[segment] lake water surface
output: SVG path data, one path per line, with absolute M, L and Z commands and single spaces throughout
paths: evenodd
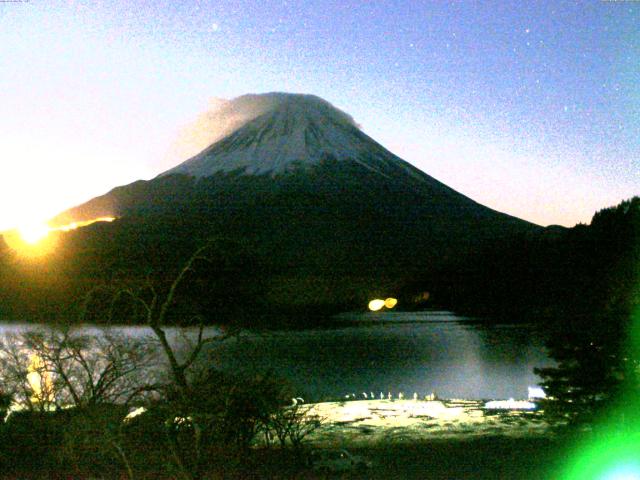
M 208 361 L 229 372 L 249 371 L 270 372 L 289 381 L 306 401 L 336 399 L 352 393 L 363 399 L 363 393 L 388 396 L 389 391 L 396 398 L 401 391 L 409 399 L 415 391 L 421 396 L 434 392 L 441 397 L 478 399 L 501 398 L 527 398 L 527 386 L 535 386 L 539 380 L 532 368 L 554 365 L 546 353 L 541 336 L 532 325 L 509 325 L 485 326 L 447 312 L 377 312 L 340 315 L 334 326 L 319 329 L 275 331 L 265 333 L 243 332 L 240 336 L 211 349 Z M 151 334 L 146 327 L 118 327 L 123 333 L 137 337 Z M 30 327 L 13 324 L 0 324 L 0 335 Z M 173 330 L 173 343 L 182 342 Z M 216 335 L 218 330 L 213 327 L 208 333 Z

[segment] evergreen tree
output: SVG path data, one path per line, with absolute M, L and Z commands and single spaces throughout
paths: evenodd
M 637 410 L 640 387 L 640 337 L 633 332 L 638 331 L 640 319 L 640 197 L 635 197 L 614 207 L 597 212 L 588 228 L 580 233 L 580 241 L 573 240 L 573 256 L 584 260 L 579 270 L 586 278 L 588 289 L 579 291 L 585 298 L 584 303 L 592 309 L 591 313 L 563 319 L 551 327 L 548 343 L 551 356 L 559 363 L 556 367 L 534 370 L 542 379 L 542 385 L 549 397 L 541 403 L 550 421 L 571 424 L 593 423 L 605 415 L 611 417 L 615 411 L 626 424 Z
M 597 326 L 588 331 L 557 333 L 549 344 L 551 356 L 558 362 L 557 367 L 534 369 L 542 379 L 541 385 L 548 396 L 540 403 L 548 419 L 554 424 L 580 425 L 591 424 L 628 400 L 626 393 L 634 391 L 638 394 L 638 360 L 625 346 L 625 337 L 620 327 L 622 323 L 611 322 L 608 327 Z

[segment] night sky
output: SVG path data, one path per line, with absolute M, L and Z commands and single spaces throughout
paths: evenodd
M 640 3 L 629 1 L 442 2 L 438 1 L 202 1 L 32 1 L 0 2 L 0 156 L 3 168 L 0 177 L 0 228 L 45 218 L 121 184 L 152 177 L 183 160 L 171 154 L 182 129 L 209 106 L 212 98 L 230 98 L 247 93 L 285 91 L 317 94 L 352 115 L 367 134 L 404 159 L 457 190 L 490 207 L 543 225 L 588 222 L 594 211 L 640 193 Z

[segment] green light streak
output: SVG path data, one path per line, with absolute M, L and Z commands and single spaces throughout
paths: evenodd
M 640 295 L 640 245 L 636 245 L 633 259 L 635 267 L 632 271 L 635 278 L 635 287 L 631 293 L 632 312 L 629 319 L 628 332 L 625 353 L 628 359 L 625 369 L 626 385 L 619 400 L 596 424 L 588 439 L 584 440 L 574 447 L 574 451 L 570 453 L 568 466 L 557 478 L 564 480 L 640 480 L 640 386 L 638 382 L 640 375 Z
M 623 480 L 640 479 L 640 432 L 635 432 L 631 434 L 611 431 L 607 434 L 599 435 L 598 439 L 579 449 L 577 457 L 561 477 L 564 480 Z

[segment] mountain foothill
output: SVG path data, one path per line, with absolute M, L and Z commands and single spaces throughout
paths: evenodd
M 274 93 L 239 97 L 225 104 L 226 118 L 234 118 L 222 136 L 193 157 L 150 180 L 127 184 L 64 212 L 50 221 L 53 227 L 112 215 L 116 220 L 60 233 L 56 249 L 38 262 L 23 261 L 6 245 L 0 247 L 0 313 L 4 318 L 39 319 L 70 315 L 85 294 L 100 285 L 116 282 L 151 282 L 166 289 L 190 255 L 205 244 L 208 261 L 197 263 L 179 296 L 187 312 L 176 309 L 176 317 L 197 312 L 212 322 L 242 321 L 251 324 L 285 321 L 303 325 L 340 311 L 363 309 L 371 298 L 391 296 L 399 298 L 398 308 L 441 306 L 473 313 L 515 315 L 525 312 L 548 313 L 576 295 L 571 288 L 597 288 L 597 262 L 616 262 L 620 252 L 599 253 L 586 268 L 581 260 L 602 241 L 593 226 L 543 227 L 485 207 L 402 160 L 365 134 L 349 115 L 317 96 Z M 637 225 L 638 198 L 628 201 L 632 214 L 615 217 L 620 224 Z M 591 300 L 606 304 L 607 297 Z M 618 248 L 631 251 L 626 244 Z

